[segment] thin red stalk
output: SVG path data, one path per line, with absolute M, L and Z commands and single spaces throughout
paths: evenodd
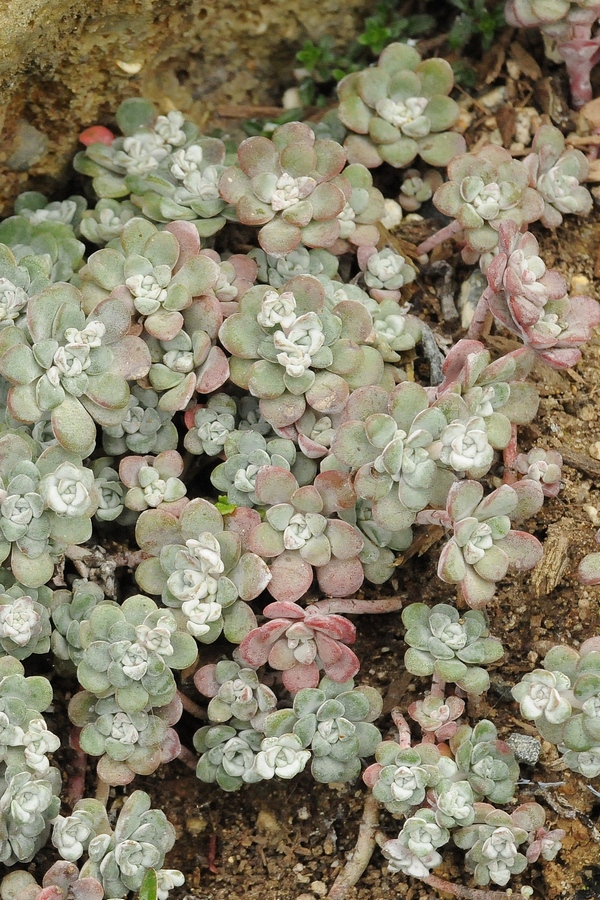
M 459 222 L 455 220 L 448 225 L 440 229 L 417 247 L 416 252 L 418 256 L 428 253 L 438 245 L 459 232 L 463 230 Z
M 183 692 L 177 691 L 178 695 L 183 707 L 186 711 L 197 719 L 206 720 L 208 718 L 206 710 L 205 710 L 188 697 Z
M 327 896 L 327 900 L 344 900 L 348 892 L 359 880 L 369 863 L 375 847 L 375 837 L 379 824 L 379 803 L 370 791 L 366 798 L 363 813 L 356 844 L 352 855 L 336 879 Z
M 398 611 L 403 608 L 405 597 L 395 596 L 372 601 L 347 598 L 333 598 L 316 602 L 313 607 L 325 614 L 337 613 L 348 614 L 379 613 L 384 614 Z
M 185 746 L 181 745 L 181 748 L 177 758 L 181 760 L 185 765 L 194 770 L 196 769 L 197 765 L 197 759 L 195 755 Z
M 486 321 L 489 311 L 489 302 L 492 292 L 488 286 L 479 299 L 469 328 L 467 338 L 476 340 L 480 338 L 483 332 Z
M 391 712 L 391 716 L 394 723 L 398 729 L 398 737 L 397 741 L 401 748 L 402 749 L 410 748 L 412 738 L 410 728 L 406 720 L 399 707 L 394 707 Z
M 510 484 L 517 480 L 515 475 L 514 477 L 514 467 L 517 455 L 517 426 L 513 423 L 511 426 L 511 437 L 509 443 L 503 451 L 503 461 L 505 469 L 504 478 L 504 482 Z
M 79 742 L 79 734 L 82 729 L 73 727 L 71 731 L 70 740 L 71 749 L 74 751 L 75 757 L 72 764 L 73 772 L 69 777 L 66 795 L 66 800 L 69 805 L 74 806 L 77 802 L 83 798 L 85 791 L 85 783 L 87 755 L 81 748 Z
M 503 891 L 487 890 L 481 890 L 454 884 L 444 879 L 434 875 L 431 875 L 426 878 L 422 879 L 424 883 L 443 893 L 448 893 L 460 898 L 465 898 L 465 900 L 517 900 L 518 896 L 512 891 L 509 893 Z

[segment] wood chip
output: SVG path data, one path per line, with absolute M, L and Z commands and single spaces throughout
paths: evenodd
M 568 564 L 568 554 L 572 535 L 576 534 L 576 523 L 571 518 L 564 518 L 548 527 L 546 540 L 544 542 L 544 556 L 542 560 L 534 569 L 530 578 L 531 589 L 534 595 L 538 599 L 549 594 L 560 583 L 565 570 Z
M 535 60 L 523 47 L 518 41 L 513 41 L 510 46 L 510 57 L 518 66 L 523 74 L 536 81 L 542 77 L 542 72 L 538 64 Z
M 515 136 L 516 128 L 516 113 L 511 103 L 507 103 L 498 110 L 495 115 L 496 121 L 501 135 L 504 148 L 509 148 L 512 143 Z
M 584 472 L 590 476 L 600 478 L 600 461 L 596 461 L 586 454 L 578 452 L 566 447 L 559 447 L 558 449 L 563 458 L 563 463 Z
M 394 565 L 398 568 L 415 555 L 419 557 L 428 551 L 430 547 L 442 538 L 445 532 L 445 529 L 437 525 L 424 526 L 424 529 L 418 533 L 410 547 L 395 560 Z
M 600 97 L 598 97 L 581 106 L 579 113 L 589 124 L 592 128 L 596 128 L 600 127 Z

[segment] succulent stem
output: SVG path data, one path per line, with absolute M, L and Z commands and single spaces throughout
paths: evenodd
M 507 892 L 503 891 L 485 890 L 476 889 L 454 884 L 444 879 L 434 875 L 431 875 L 426 878 L 422 879 L 424 883 L 443 893 L 447 893 L 466 900 L 517 900 L 513 891 Z
M 379 803 L 370 791 L 366 798 L 357 841 L 352 855 L 336 879 L 328 895 L 326 900 L 344 900 L 348 892 L 359 880 L 370 861 L 376 842 L 376 834 L 379 824 Z
M 456 220 L 446 226 L 440 229 L 417 247 L 416 253 L 420 256 L 429 252 L 441 243 L 456 234 L 462 231 L 462 225 Z

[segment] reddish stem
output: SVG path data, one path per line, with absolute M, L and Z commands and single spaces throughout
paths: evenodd
M 417 247 L 416 254 L 420 256 L 429 252 L 441 243 L 463 230 L 461 224 L 456 220 L 448 225 L 440 229 Z
M 359 880 L 370 861 L 375 847 L 376 840 L 375 836 L 379 825 L 379 803 L 370 791 L 366 798 L 363 813 L 356 844 L 352 855 L 336 879 L 327 896 L 327 900 L 344 900 L 350 890 Z
M 69 743 L 74 753 L 75 757 L 73 761 L 73 772 L 69 777 L 66 795 L 67 802 L 70 806 L 74 806 L 77 802 L 83 798 L 85 791 L 85 783 L 87 755 L 80 747 L 79 740 L 80 728 L 73 727 L 71 731 Z
M 196 769 L 198 760 L 196 756 L 185 746 L 181 745 L 181 748 L 177 758 L 181 760 L 185 765 L 194 770 Z
M 317 609 L 324 614 L 338 613 L 347 614 L 379 613 L 384 614 L 398 611 L 403 608 L 405 597 L 395 596 L 372 601 L 347 598 L 332 598 L 316 602 L 312 607 Z
M 391 716 L 394 723 L 398 729 L 398 743 L 402 749 L 410 748 L 412 738 L 410 728 L 399 707 L 394 707 L 391 712 Z
M 470 339 L 478 340 L 482 335 L 489 311 L 489 301 L 493 293 L 488 286 L 479 299 L 469 328 L 467 337 Z
M 491 890 L 481 890 L 454 884 L 433 874 L 421 880 L 426 884 L 443 893 L 448 893 L 460 898 L 465 898 L 465 900 L 518 900 L 518 896 L 512 891 L 508 892 Z
M 511 437 L 509 442 L 503 451 L 503 461 L 505 469 L 503 483 L 513 484 L 517 479 L 514 470 L 517 453 L 517 425 L 511 424 Z
M 218 869 L 216 865 L 217 837 L 216 833 L 212 833 L 209 838 L 208 864 L 208 868 L 210 872 L 214 874 L 218 874 Z
M 197 719 L 207 720 L 208 716 L 206 711 L 183 693 L 184 692 L 178 691 L 177 694 L 185 711 L 186 711 Z

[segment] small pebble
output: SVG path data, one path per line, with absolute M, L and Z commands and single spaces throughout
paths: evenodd
M 506 741 L 513 751 L 517 762 L 533 766 L 537 763 L 541 750 L 541 743 L 536 737 L 518 733 L 512 733 Z
M 326 884 L 321 881 L 314 881 L 309 885 L 312 891 L 319 896 L 325 896 L 328 890 Z
M 300 808 L 299 808 L 297 812 L 297 817 L 302 820 L 306 820 L 310 818 L 310 813 L 308 809 L 304 806 Z
M 600 441 L 598 441 L 592 444 L 591 444 L 588 450 L 588 454 L 593 458 L 600 461 Z

